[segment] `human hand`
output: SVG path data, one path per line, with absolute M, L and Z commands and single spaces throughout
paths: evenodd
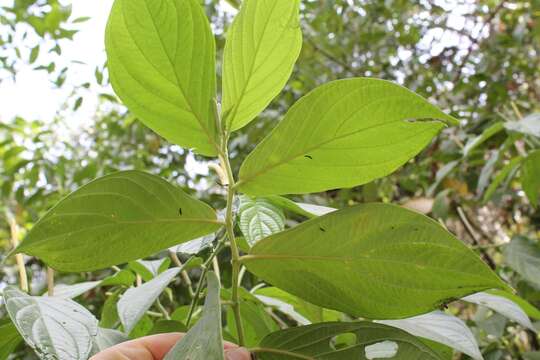
M 162 360 L 170 350 L 185 334 L 179 333 L 169 333 L 150 336 L 131 341 L 125 342 L 117 345 L 99 353 L 89 360 Z M 251 356 L 247 350 L 231 343 L 224 342 L 225 360 L 250 360 Z

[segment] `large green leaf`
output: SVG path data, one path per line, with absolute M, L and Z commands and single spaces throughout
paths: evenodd
M 216 155 L 219 143 L 217 127 L 214 114 L 214 100 L 216 88 L 215 59 L 215 41 L 207 19 L 199 2 L 195 0 L 115 0 L 106 30 L 106 45 L 111 82 L 117 94 L 133 113 L 148 126 L 171 142 L 190 148 L 203 155 Z
M 316 89 L 297 102 L 278 125 L 255 149 L 247 158 L 240 169 L 239 190 L 251 195 L 263 195 L 317 192 L 337 188 L 346 188 L 367 183 L 391 173 L 423 149 L 444 126 L 444 122 L 456 122 L 453 118 L 447 115 L 418 95 L 402 87 L 387 81 L 364 78 L 355 78 L 331 82 Z M 426 121 L 434 118 L 441 121 Z
M 436 222 L 420 214 L 397 206 L 385 204 L 365 204 L 334 212 L 306 222 L 296 227 L 260 240 L 242 260 L 249 270 L 266 281 L 314 304 L 361 317 L 379 319 L 403 318 L 430 311 L 454 299 L 490 288 L 508 288 L 473 252 Z
M 302 359 L 311 360 L 320 359 L 337 360 L 390 358 L 396 360 L 440 360 L 439 355 L 418 339 L 401 330 L 380 324 L 365 322 L 329 322 L 288 329 L 273 333 L 265 337 L 256 351 L 262 360 Z M 341 346 L 337 346 L 333 343 L 336 337 L 343 334 L 355 334 L 354 342 Z
M 264 198 L 251 198 L 247 196 L 241 196 L 239 208 L 239 226 L 248 244 L 252 246 L 262 239 L 270 235 L 284 230 L 285 226 L 285 216 L 280 208 L 276 206 L 268 200 Z
M 90 312 L 78 304 L 70 300 L 64 299 L 44 297 L 33 297 L 26 294 L 13 287 L 7 287 L 3 293 L 8 313 L 20 333 L 28 345 L 43 359 L 74 360 L 87 360 L 93 347 L 94 339 L 98 332 L 98 322 Z
M 23 340 L 19 334 L 15 326 L 12 321 L 8 318 L 9 319 L 0 320 L 0 360 L 7 360 L 9 356 L 17 347 Z
M 163 360 L 182 360 L 186 359 L 195 360 L 224 360 L 223 343 L 221 329 L 220 283 L 214 272 L 209 272 L 207 276 L 208 291 L 203 311 L 203 316 L 196 324 L 170 351 Z
M 503 254 L 506 263 L 526 280 L 540 290 L 540 246 L 536 243 L 535 243 L 524 237 L 518 236 L 513 238 L 509 244 L 503 248 Z
M 282 89 L 290 76 L 295 62 L 299 55 L 302 45 L 302 37 L 299 21 L 299 0 L 245 0 L 242 4 L 242 8 L 228 32 L 224 53 L 223 76 L 223 108 L 228 129 L 235 130 L 241 128 L 258 115 Z
M 80 188 L 66 197 L 53 208 L 34 226 L 16 251 L 40 257 L 48 264 L 58 270 L 76 272 L 94 270 L 145 257 L 176 244 L 210 233 L 218 229 L 220 225 L 215 213 L 209 206 L 191 197 L 159 177 L 136 171 L 125 171 L 102 177 Z
M 522 166 L 522 185 L 525 192 L 531 203 L 534 207 L 537 207 L 539 203 L 540 185 L 540 150 L 537 150 L 530 153 L 525 159 Z

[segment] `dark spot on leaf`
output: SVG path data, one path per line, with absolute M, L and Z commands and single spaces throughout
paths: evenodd
M 180 216 L 182 216 L 183 215 L 182 208 L 178 208 L 180 209 L 178 211 Z
M 312 156 L 308 155 L 304 155 L 305 158 L 312 160 L 314 158 Z
M 327 231 L 322 227 L 319 227 L 320 231 L 325 232 Z

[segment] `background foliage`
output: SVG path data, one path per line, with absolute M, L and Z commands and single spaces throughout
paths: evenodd
M 304 45 L 290 81 L 284 91 L 257 120 L 235 133 L 231 153 L 236 172 L 245 157 L 297 99 L 308 91 L 331 80 L 356 76 L 370 76 L 398 82 L 435 102 L 461 121 L 461 126 L 448 128 L 421 154 L 393 175 L 360 187 L 298 197 L 294 200 L 339 208 L 358 203 L 378 201 L 398 203 L 425 213 L 440 221 L 475 251 L 529 302 L 540 306 L 540 211 L 538 205 L 538 154 L 540 147 L 540 25 L 540 1 L 444 0 L 439 1 L 369 0 L 303 0 L 301 10 L 301 24 L 304 35 Z M 108 78 L 103 66 L 89 82 L 101 84 L 100 103 L 92 119 L 76 130 L 60 131 L 69 120 L 60 113 L 52 122 L 39 119 L 0 119 L 0 245 L 2 257 L 12 248 L 12 231 L 22 236 L 49 207 L 72 190 L 94 178 L 121 169 L 143 169 L 171 180 L 185 189 L 189 186 L 215 208 L 223 208 L 223 189 L 211 163 L 167 142 L 147 129 L 122 107 L 108 89 Z M 76 33 L 77 23 L 86 20 L 70 18 L 70 8 L 55 0 L 15 0 L 13 4 L 0 8 L 0 79 L 17 75 L 19 64 L 36 62 L 39 52 L 50 52 L 51 62 L 35 64 L 35 71 L 48 71 L 55 87 L 64 87 L 67 70 L 55 66 L 55 56 L 60 57 L 63 45 Z M 538 336 L 481 307 L 455 305 L 449 310 L 465 319 L 473 330 L 487 359 L 534 359 L 539 356 Z M 233 13 L 223 10 L 223 4 L 216 0 L 204 1 L 217 37 L 218 58 L 223 55 L 224 30 L 230 25 Z M 118 286 L 98 287 L 77 299 L 96 315 L 106 314 Z M 45 292 L 45 269 L 39 260 L 26 257 L 32 294 Z M 22 29 L 50 44 L 25 49 L 13 45 L 13 39 Z M 101 279 L 112 271 L 57 276 L 57 282 L 66 284 Z M 0 288 L 17 282 L 16 266 L 11 258 L 0 270 Z M 172 309 L 189 303 L 189 288 L 182 284 L 174 284 L 173 289 L 180 304 L 165 302 L 166 307 Z M 66 106 L 77 111 L 89 85 L 82 83 L 66 101 Z M 159 317 L 145 316 L 136 329 L 138 336 L 150 332 Z M 224 251 L 218 258 L 223 272 L 228 272 L 230 255 Z M 202 172 L 186 171 L 186 163 L 198 162 Z M 244 283 L 248 288 L 257 284 L 257 279 L 246 275 Z M 189 272 L 193 282 L 197 281 L 201 270 L 195 268 Z M 31 354 L 22 348 L 15 358 L 32 358 Z M 288 216 L 289 226 L 295 222 L 294 216 Z M 231 276 L 222 276 L 225 287 Z

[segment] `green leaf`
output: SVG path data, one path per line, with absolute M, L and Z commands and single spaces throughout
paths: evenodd
M 262 239 L 272 234 L 283 231 L 285 227 L 285 216 L 282 210 L 274 205 L 265 198 L 251 198 L 247 196 L 241 196 L 239 208 L 239 226 L 249 245 L 252 246 Z
M 380 323 L 401 329 L 413 335 L 431 340 L 448 346 L 472 357 L 473 359 L 482 360 L 482 356 L 475 338 L 473 334 L 462 320 L 454 316 L 446 314 L 440 311 L 435 311 L 430 313 L 405 319 L 397 320 L 389 320 L 377 321 Z
M 209 272 L 207 276 L 207 282 L 208 290 L 202 317 L 196 324 L 170 351 L 163 360 L 179 360 L 183 359 L 198 360 L 224 360 L 223 343 L 221 331 L 220 285 L 217 277 L 214 272 Z
M 523 163 L 522 168 L 522 184 L 523 188 L 529 200 L 534 207 L 538 207 L 539 202 L 540 186 L 540 150 L 536 150 L 528 154 Z
M 520 166 L 523 160 L 522 156 L 517 156 L 512 159 L 506 164 L 503 167 L 495 177 L 491 183 L 488 187 L 482 199 L 484 203 L 489 201 L 501 184 L 508 178 L 515 174 L 516 169 Z
M 152 280 L 138 287 L 134 287 L 127 290 L 118 302 L 117 306 L 119 317 L 124 328 L 125 333 L 129 334 L 134 328 L 147 311 L 174 278 L 181 270 L 181 268 L 173 268 L 166 271 Z
M 216 216 L 215 211 L 205 204 L 191 197 L 159 177 L 136 171 L 125 171 L 106 176 L 89 183 L 67 196 L 53 208 L 34 226 L 16 251 L 40 257 L 49 265 L 57 270 L 69 272 L 91 271 L 146 257 L 171 246 L 216 231 L 221 225 Z
M 187 327 L 181 322 L 173 320 L 158 320 L 154 325 L 151 331 L 150 332 L 151 335 L 158 334 L 170 333 L 179 332 L 184 332 L 188 331 Z
M 40 46 L 38 45 L 34 47 L 33 47 L 30 54 L 29 59 L 29 63 L 32 64 L 36 61 L 39 55 L 40 51 Z
M 282 196 L 273 195 L 265 198 L 275 205 L 283 209 L 308 218 L 314 218 L 334 211 L 338 209 L 329 207 L 311 204 L 303 203 L 297 203 L 287 198 Z
M 509 289 L 473 252 L 435 221 L 412 211 L 389 204 L 365 204 L 334 212 L 308 221 L 288 230 L 263 239 L 253 247 L 248 255 L 240 258 L 250 271 L 269 283 L 316 305 L 344 312 L 355 316 L 376 319 L 387 319 L 408 317 L 430 311 L 449 301 L 480 291 L 493 288 Z
M 112 293 L 107 299 L 104 303 L 101 313 L 101 318 L 99 322 L 99 326 L 103 328 L 109 328 L 111 329 L 116 328 L 119 322 L 119 317 L 117 307 L 118 302 L 120 298 L 121 290 L 119 289 Z
M 19 334 L 16 327 L 10 319 L 5 319 L 0 321 L 0 360 L 7 360 L 9 356 L 18 346 L 23 340 Z
M 121 285 L 129 287 L 136 281 L 136 277 L 130 270 L 124 269 L 104 279 L 103 279 L 100 285 L 103 286 L 110 286 Z
M 438 354 L 414 337 L 401 330 L 380 324 L 365 322 L 331 322 L 291 328 L 273 333 L 267 336 L 255 350 L 259 358 L 266 360 L 304 359 L 308 360 L 323 359 L 345 360 L 356 359 L 376 359 L 375 355 L 380 349 L 389 348 L 384 345 L 391 345 L 395 353 L 391 358 L 395 360 L 441 360 Z M 353 343 L 342 346 L 336 346 L 333 341 L 338 335 L 352 334 L 355 338 Z
M 478 136 L 474 138 L 467 142 L 467 143 L 463 149 L 463 156 L 466 157 L 476 148 L 504 129 L 503 122 L 496 122 L 485 130 Z
M 199 154 L 213 156 L 218 152 L 218 133 L 214 114 L 216 90 L 215 57 L 215 41 L 202 7 L 197 0 L 115 0 L 106 30 L 106 46 L 111 83 L 117 94 L 132 112 L 149 127 L 170 141 L 184 147 L 194 148 Z
M 241 9 L 227 33 L 223 64 L 223 111 L 228 127 L 232 132 L 246 125 L 265 109 L 275 96 L 279 94 L 291 75 L 294 64 L 299 56 L 302 45 L 302 35 L 299 22 L 299 0 L 244 0 Z
M 537 244 L 532 242 L 525 237 L 517 236 L 512 239 L 510 243 L 503 248 L 503 254 L 505 262 L 528 282 L 533 285 L 538 289 L 540 289 L 540 246 Z
M 445 125 L 442 121 L 452 123 L 456 121 L 418 95 L 400 86 L 384 80 L 361 78 L 355 78 L 331 82 L 316 89 L 298 101 L 270 134 L 258 145 L 241 166 L 238 187 L 241 191 L 250 195 L 270 195 L 317 192 L 338 188 L 350 188 L 390 174 L 423 149 Z
M 43 359 L 74 360 L 87 360 L 93 346 L 93 341 L 97 333 L 97 321 L 89 311 L 71 300 L 45 297 L 33 297 L 26 294 L 13 287 L 8 286 L 3 293 L 8 313 L 20 333 L 28 345 Z

